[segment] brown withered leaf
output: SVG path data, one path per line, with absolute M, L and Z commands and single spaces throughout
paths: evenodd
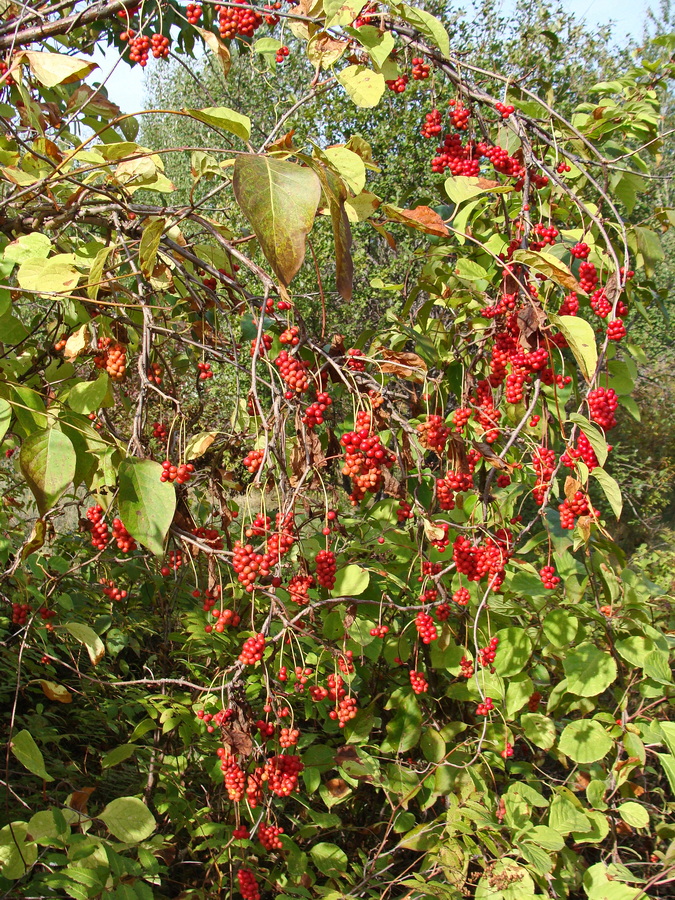
M 335 760 L 338 765 L 342 765 L 346 761 L 358 761 L 359 757 L 356 748 L 350 745 L 345 745 L 338 748 L 336 754 Z
M 541 333 L 546 321 L 546 316 L 543 310 L 533 303 L 529 303 L 518 312 L 517 321 L 519 329 L 519 340 L 522 347 L 527 350 L 534 349 L 538 344 L 536 337 Z
M 375 222 L 369 218 L 368 221 L 373 228 L 385 239 L 389 246 L 393 251 L 397 251 L 397 244 L 395 239 L 392 234 L 385 229 L 382 225 Z
M 294 486 L 304 474 L 307 467 L 307 459 L 305 450 L 300 441 L 297 439 L 292 448 L 290 456 L 290 466 L 291 470 L 290 483 Z
M 326 467 L 327 461 L 322 448 L 319 436 L 311 429 L 305 438 L 305 444 L 309 452 L 310 465 L 316 469 Z
M 580 516 L 577 520 L 576 524 L 586 544 L 590 538 L 591 530 L 591 525 L 594 520 L 591 516 Z
M 89 798 L 96 788 L 94 787 L 87 787 L 73 792 L 70 797 L 70 808 L 83 815 L 87 815 L 87 807 Z
M 565 481 L 564 490 L 565 495 L 566 499 L 571 501 L 574 497 L 575 493 L 581 488 L 581 483 L 577 480 L 571 476 L 567 476 Z
M 325 782 L 326 788 L 331 795 L 333 797 L 337 799 L 346 796 L 350 791 L 349 784 L 341 778 L 332 778 Z
M 385 468 L 382 473 L 383 476 L 382 489 L 385 494 L 396 499 L 404 499 L 406 495 L 406 492 L 404 484 L 394 477 L 389 469 Z
M 622 820 L 616 822 L 615 826 L 617 834 L 624 835 L 630 835 L 634 833 L 632 827 Z
M 389 220 L 401 223 L 423 233 L 441 237 L 447 236 L 449 232 L 441 216 L 434 210 L 427 206 L 418 206 L 413 209 L 403 209 L 389 205 L 384 205 L 380 208 L 389 218 Z
M 513 466 L 497 455 L 488 443 L 474 441 L 473 446 L 491 466 L 498 470 L 505 471 L 511 473 L 513 470 Z
M 292 152 L 297 149 L 294 145 L 292 139 L 296 130 L 292 129 L 267 147 L 267 152 L 281 151 L 288 152 Z
M 466 452 L 466 444 L 459 434 L 453 433 L 449 437 L 447 446 L 448 450 L 449 467 L 454 470 L 464 474 L 469 474 L 470 469 Z
M 346 632 L 348 632 L 350 627 L 352 626 L 357 617 L 357 607 L 355 603 L 352 603 L 347 607 L 343 621 L 343 624 Z
M 239 729 L 223 727 L 221 731 L 223 743 L 227 744 L 234 752 L 246 757 L 250 756 L 253 751 L 253 742 L 249 734 Z
M 385 360 L 379 367 L 381 372 L 387 374 L 394 374 L 407 380 L 422 383 L 427 371 L 427 366 L 423 359 L 414 353 L 393 351 L 386 348 L 380 348 L 379 355 Z
M 586 772 L 580 771 L 576 773 L 576 774 L 573 786 L 573 791 L 578 792 L 585 791 L 591 780 L 591 776 Z
M 403 432 L 401 439 L 400 450 L 400 456 L 405 468 L 406 472 L 414 467 L 414 460 L 411 447 L 410 439 L 407 433 Z

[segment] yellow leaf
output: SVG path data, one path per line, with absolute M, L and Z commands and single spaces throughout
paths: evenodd
M 64 53 L 56 53 L 37 51 L 25 51 L 23 57 L 29 65 L 33 73 L 42 84 L 47 87 L 53 87 L 60 84 L 66 84 L 82 80 L 92 71 L 99 66 L 96 62 L 79 58 L 75 58 Z
M 44 679 L 40 679 L 40 684 L 45 695 L 48 699 L 65 704 L 68 704 L 72 702 L 72 694 L 62 685 Z
M 78 357 L 89 346 L 89 326 L 85 323 L 67 339 L 64 351 L 64 359 L 69 362 Z

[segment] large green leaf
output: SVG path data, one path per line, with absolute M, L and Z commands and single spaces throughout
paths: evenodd
M 149 460 L 131 459 L 124 460 L 119 469 L 119 492 L 118 505 L 121 520 L 129 532 L 137 541 L 157 555 L 162 555 L 166 535 L 173 519 L 176 505 L 175 490 L 171 482 L 160 482 L 162 469 L 159 463 Z
M 53 428 L 29 436 L 22 444 L 19 460 L 22 473 L 35 498 L 40 514 L 43 515 L 56 504 L 74 477 L 76 464 L 76 455 L 71 441 L 63 433 Z
M 558 316 L 550 315 L 553 324 L 557 326 L 566 339 L 569 346 L 586 381 L 590 382 L 597 367 L 598 358 L 594 332 L 592 326 L 582 318 L 575 316 Z
M 351 100 L 358 106 L 364 108 L 372 108 L 378 105 L 386 87 L 384 75 L 360 65 L 349 65 L 338 74 L 337 79 L 347 92 Z
M 441 22 L 437 18 L 427 11 L 416 6 L 411 6 L 404 4 L 401 9 L 400 14 L 402 19 L 415 27 L 419 32 L 430 40 L 441 52 L 447 58 L 450 54 L 450 50 L 449 39 L 447 31 Z
M 105 654 L 105 648 L 101 639 L 91 627 L 82 623 L 72 623 L 65 623 L 65 628 L 76 640 L 85 645 L 91 661 L 93 665 L 97 665 Z
M 45 767 L 43 755 L 29 731 L 23 729 L 11 738 L 10 747 L 12 753 L 21 764 L 32 773 L 46 781 L 54 781 L 53 777 L 48 774 Z
M 10 404 L 4 399 L 0 398 L 0 441 L 3 439 L 9 427 L 12 415 L 12 410 Z
M 602 725 L 595 720 L 585 719 L 569 723 L 562 732 L 559 742 L 560 751 L 577 763 L 587 764 L 601 759 L 609 752 L 613 745 L 613 741 Z
M 356 596 L 362 594 L 368 586 L 370 578 L 369 571 L 355 564 L 351 564 L 337 571 L 336 575 L 335 584 L 332 590 L 333 596 Z
M 343 850 L 335 844 L 326 842 L 321 842 L 314 845 L 310 850 L 310 854 L 315 865 L 323 874 L 332 877 L 338 877 L 347 871 L 348 864 L 348 860 L 347 856 Z
M 226 107 L 211 107 L 200 110 L 196 109 L 184 109 L 182 112 L 202 122 L 233 134 L 245 141 L 249 141 L 251 130 L 251 123 L 248 117 Z
M 623 506 L 623 502 L 620 488 L 618 482 L 602 468 L 597 467 L 591 472 L 592 476 L 596 478 L 601 486 L 610 505 L 617 519 L 620 518 Z
M 567 690 L 575 695 L 586 697 L 596 696 L 604 691 L 613 683 L 617 676 L 617 665 L 611 654 L 596 647 L 591 642 L 585 642 L 568 651 L 563 661 L 564 670 L 567 680 Z
M 135 843 L 145 840 L 152 834 L 156 827 L 156 822 L 153 815 L 141 800 L 135 797 L 120 797 L 110 802 L 98 816 L 117 839 L 127 843 Z
M 267 259 L 280 281 L 287 287 L 304 262 L 307 235 L 312 227 L 321 197 L 321 182 L 313 170 L 283 160 L 247 154 L 238 157 L 234 165 L 233 188 L 238 204 L 249 221 Z
M 532 654 L 532 641 L 523 629 L 514 627 L 499 630 L 495 636 L 499 638 L 499 642 L 494 663 L 494 667 L 497 673 L 502 676 L 515 675 L 523 669 L 530 659 Z

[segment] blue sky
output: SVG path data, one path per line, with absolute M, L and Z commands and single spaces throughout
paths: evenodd
M 615 29 L 615 37 L 620 41 L 626 34 L 641 38 L 647 10 L 650 5 L 658 7 L 658 0 L 611 0 L 564 0 L 563 6 L 591 25 L 614 23 Z M 145 74 L 136 66 L 131 71 L 126 64 L 119 64 L 107 83 L 110 98 L 120 106 L 124 112 L 136 112 L 144 107 Z M 114 50 L 105 54 L 100 54 L 94 57 L 101 67 L 90 80 L 100 80 L 108 75 L 118 60 L 117 54 Z M 506 7 L 510 5 L 509 0 L 503 0 Z M 154 63 L 151 58 L 148 68 Z

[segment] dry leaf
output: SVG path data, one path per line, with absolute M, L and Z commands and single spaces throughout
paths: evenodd
M 389 205 L 385 205 L 380 208 L 388 216 L 391 221 L 399 222 L 426 234 L 443 237 L 448 235 L 449 231 L 440 215 L 434 210 L 427 206 L 418 206 L 413 209 L 402 209 Z
M 350 791 L 348 784 L 341 778 L 332 778 L 327 781 L 325 786 L 333 798 L 341 798 L 347 795 Z
M 88 324 L 84 324 L 68 338 L 64 350 L 64 359 L 68 362 L 72 361 L 84 352 L 89 346 L 90 340 Z
M 88 801 L 91 795 L 95 790 L 95 787 L 87 787 L 73 792 L 70 796 L 68 804 L 70 808 L 83 815 L 87 815 L 87 807 Z
M 430 541 L 435 541 L 442 540 L 446 535 L 446 530 L 440 527 L 435 525 L 425 518 L 424 523 L 424 531 L 426 538 Z
M 510 473 L 513 471 L 514 467 L 496 454 L 489 444 L 481 442 L 474 441 L 473 446 L 491 466 L 498 470 L 506 471 Z
M 296 130 L 292 129 L 267 147 L 267 152 L 270 153 L 277 151 L 292 152 L 296 150 L 292 139 Z
M 577 491 L 579 491 L 581 487 L 581 483 L 577 480 L 571 476 L 567 476 L 565 482 L 564 490 L 565 496 L 567 500 L 572 501 Z
M 338 765 L 342 765 L 346 761 L 358 761 L 359 759 L 358 753 L 355 747 L 350 745 L 345 745 L 337 749 L 335 760 Z
M 253 742 L 249 734 L 239 729 L 225 727 L 221 729 L 223 743 L 228 745 L 237 753 L 243 756 L 250 756 L 253 751 Z
M 387 374 L 393 374 L 410 381 L 423 382 L 427 371 L 427 365 L 417 354 L 409 352 L 397 352 L 382 348 L 378 354 L 386 361 L 380 364 L 380 372 Z

